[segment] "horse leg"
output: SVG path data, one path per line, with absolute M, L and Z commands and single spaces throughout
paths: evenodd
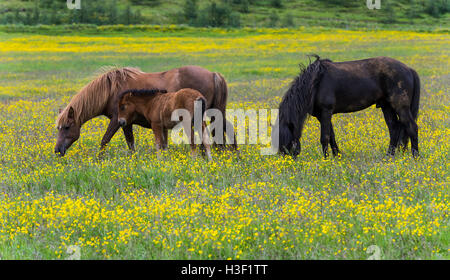
M 135 152 L 135 149 L 134 138 L 132 125 L 129 125 L 122 128 L 127 144 L 131 152 Z
M 195 132 L 194 127 L 191 127 L 191 136 L 189 140 L 191 141 L 189 141 L 191 148 L 191 156 L 194 157 L 196 156 L 196 151 L 195 136 Z
M 101 144 L 99 155 L 101 157 L 102 157 L 104 153 L 105 147 L 110 141 L 119 128 L 120 127 L 118 123 L 118 121 L 116 117 L 111 118 L 111 119 L 106 131 L 102 139 Z
M 340 153 L 335 137 L 335 135 L 332 123 L 330 121 L 330 144 L 333 154 L 333 156 L 338 156 Z
M 232 146 L 234 150 L 237 150 L 237 142 L 236 133 L 235 133 L 233 124 L 227 120 L 226 119 L 224 114 L 224 137 L 229 136 L 228 138 L 232 138 L 233 139 Z M 231 130 L 232 131 L 227 131 L 227 123 Z M 224 140 L 225 142 L 225 139 Z
M 164 128 L 163 131 L 162 137 L 163 135 L 162 148 L 163 150 L 167 150 L 168 146 L 168 129 Z
M 231 140 L 232 142 L 231 144 L 234 150 L 237 150 L 237 140 L 235 132 L 233 123 L 227 120 L 226 117 L 226 110 L 225 106 L 218 106 L 217 110 L 218 109 L 222 112 L 223 122 L 223 129 L 222 133 L 224 138 L 223 138 L 223 148 L 226 144 L 226 140 L 227 138 Z M 212 131 L 212 136 L 215 137 L 215 131 Z M 231 131 L 227 130 L 228 127 Z M 222 145 L 218 145 L 221 146 L 222 146 Z
M 182 123 L 183 127 L 185 133 L 188 138 L 190 147 L 191 147 L 191 156 L 194 157 L 195 157 L 196 153 L 195 136 L 195 132 L 194 127 L 192 124 L 192 119 L 190 120 L 185 122 L 183 119 Z
M 326 158 L 328 157 L 328 145 L 330 141 L 331 123 L 331 115 L 332 115 L 331 111 L 327 110 L 323 110 L 321 113 L 320 117 L 321 131 L 321 136 L 320 141 L 322 145 L 322 148 L 325 159 Z
M 407 133 L 411 140 L 411 149 L 413 157 L 416 158 L 419 156 L 418 141 L 418 127 L 408 107 L 404 107 L 398 111 L 397 112 L 399 116 L 400 121 L 405 127 Z
M 163 130 L 161 126 L 157 125 L 154 125 L 154 127 L 152 122 L 152 129 L 154 133 L 155 139 L 155 145 L 157 153 L 157 157 L 159 160 L 161 155 L 160 151 L 163 142 L 162 138 L 163 138 L 162 134 L 163 134 L 162 130 Z
M 390 142 L 389 147 L 387 152 L 387 156 L 392 156 L 392 158 L 395 154 L 395 151 L 398 145 L 401 127 L 401 125 L 397 120 L 397 116 L 394 110 L 388 105 L 382 107 L 382 109 L 384 116 L 386 124 L 387 124 L 390 136 Z
M 210 142 L 208 130 L 207 130 L 205 122 L 203 122 L 202 125 L 202 129 L 201 129 L 203 132 L 202 140 L 202 144 L 206 151 L 207 158 L 208 160 L 212 160 L 211 152 L 210 147 Z M 201 131 L 200 132 L 201 134 Z

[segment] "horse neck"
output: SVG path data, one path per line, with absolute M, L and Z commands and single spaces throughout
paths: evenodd
M 136 112 L 140 114 L 146 116 L 148 115 L 148 111 L 152 108 L 158 103 L 157 96 L 146 96 L 144 97 L 135 97 L 135 99 L 133 101 L 136 106 Z
M 82 110 L 79 117 L 79 122 L 80 126 L 91 119 L 104 114 L 108 116 L 112 114 L 108 108 L 111 108 L 111 103 L 115 100 L 114 96 L 116 95 L 124 89 L 132 87 L 133 85 L 130 80 L 126 80 L 112 89 L 107 90 L 103 95 L 97 96 L 97 98 L 93 98 L 91 97 L 100 94 L 99 92 L 96 92 L 97 88 L 86 89 L 82 92 L 80 92 L 81 96 L 74 101 L 79 103 L 78 107 Z M 85 108 L 88 106 L 93 106 L 90 108 Z M 116 104 L 112 104 L 113 108 Z
M 299 115 L 299 121 L 297 125 L 298 127 L 298 131 L 295 133 L 298 135 L 294 135 L 298 138 L 301 138 L 303 129 L 304 129 L 304 124 L 306 120 L 308 115 L 307 112 L 303 112 L 303 113 Z
M 71 106 L 79 111 L 77 118 L 77 122 L 80 127 L 85 123 L 91 119 L 104 114 L 110 100 L 110 95 L 102 101 L 99 97 L 98 99 L 93 98 L 89 98 L 88 96 L 96 93 L 88 92 L 83 92 L 81 96 L 69 103 L 67 107 Z
M 290 106 L 290 101 L 283 101 L 282 107 L 281 105 L 280 107 L 280 111 L 281 111 L 285 114 L 283 118 L 282 116 L 282 121 L 292 125 L 294 126 L 294 130 L 293 133 L 296 139 L 297 138 L 301 138 L 303 129 L 304 128 L 304 124 L 308 116 L 308 113 L 310 108 L 307 107 L 299 108 L 298 107 L 294 109 Z

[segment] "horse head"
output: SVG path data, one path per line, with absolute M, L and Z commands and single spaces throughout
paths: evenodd
M 77 122 L 75 116 L 75 112 L 72 106 L 68 109 L 60 113 L 65 115 L 60 118 L 57 128 L 58 130 L 57 142 L 55 148 L 55 153 L 60 156 L 64 156 L 68 148 L 79 138 L 80 134 L 80 126 Z
M 295 159 L 300 153 L 301 149 L 301 145 L 299 139 L 299 137 L 295 137 L 294 126 L 283 120 L 278 123 L 278 138 L 279 140 L 278 145 L 279 149 L 279 153 L 283 155 L 292 155 Z
M 132 123 L 135 117 L 136 113 L 136 106 L 134 102 L 133 101 L 132 95 L 134 95 L 130 92 L 126 92 L 126 93 L 122 95 L 119 97 L 118 108 L 118 121 L 119 125 L 123 127 L 127 125 Z

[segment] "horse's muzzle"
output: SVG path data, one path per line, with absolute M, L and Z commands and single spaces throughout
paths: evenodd
M 119 125 L 122 127 L 126 126 L 126 120 L 124 118 L 120 118 L 118 121 Z
M 61 157 L 63 157 L 65 155 L 66 149 L 63 147 L 56 147 L 55 150 L 55 154 Z

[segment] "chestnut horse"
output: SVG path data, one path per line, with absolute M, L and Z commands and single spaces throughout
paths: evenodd
M 184 131 L 188 136 L 191 147 L 191 154 L 194 155 L 196 146 L 194 138 L 195 126 L 194 122 L 195 110 L 195 103 L 199 102 L 201 113 L 201 127 L 198 127 L 198 132 L 205 148 L 208 159 L 211 160 L 211 154 L 209 142 L 209 137 L 203 117 L 206 110 L 206 100 L 202 94 L 198 91 L 193 89 L 182 89 L 176 92 L 171 92 L 167 94 L 165 90 L 153 89 L 149 90 L 145 89 L 139 90 L 132 89 L 122 92 L 118 97 L 118 122 L 120 126 L 125 127 L 132 121 L 133 117 L 136 113 L 145 117 L 146 121 L 152 124 L 152 129 L 155 136 L 156 148 L 159 156 L 159 149 L 167 149 L 168 137 L 168 129 L 173 129 L 177 122 L 172 120 L 172 115 L 175 110 L 180 109 L 185 109 L 188 113 L 188 117 L 182 121 Z
M 331 120 L 333 114 L 355 112 L 366 108 L 374 104 L 382 109 L 390 135 L 389 156 L 394 156 L 396 148 L 400 144 L 406 146 L 411 138 L 411 149 L 413 157 L 417 157 L 419 153 L 418 142 L 418 127 L 416 122 L 419 110 L 420 90 L 420 80 L 416 71 L 402 63 L 394 59 L 386 57 L 379 57 L 355 61 L 335 62 L 315 56 L 316 60 L 303 68 L 301 73 L 293 82 L 283 98 L 279 108 L 279 145 L 281 153 L 289 153 L 297 156 L 300 151 L 300 139 L 304 123 L 308 114 L 317 118 L 321 126 L 321 135 L 320 139 L 324 156 L 328 156 L 328 145 L 330 144 L 334 156 L 339 153 Z
M 224 131 L 227 127 L 226 125 L 225 112 L 228 93 L 226 81 L 221 74 L 212 72 L 197 66 L 187 66 L 163 72 L 153 73 L 146 73 L 136 68 L 127 67 L 110 69 L 99 76 L 84 87 L 72 98 L 70 102 L 60 113 L 57 120 L 58 137 L 54 152 L 63 156 L 71 145 L 79 138 L 81 126 L 90 119 L 102 115 L 107 116 L 110 120 L 107 130 L 102 139 L 100 150 L 102 151 L 120 127 L 117 120 L 117 95 L 126 89 L 137 88 L 163 88 L 171 92 L 177 91 L 183 88 L 190 88 L 198 90 L 207 100 L 206 105 L 207 109 L 214 108 L 222 112 L 224 119 Z M 127 143 L 130 150 L 134 151 L 134 139 L 132 125 L 136 124 L 151 129 L 151 124 L 141 115 L 135 114 L 127 125 L 122 128 Z

